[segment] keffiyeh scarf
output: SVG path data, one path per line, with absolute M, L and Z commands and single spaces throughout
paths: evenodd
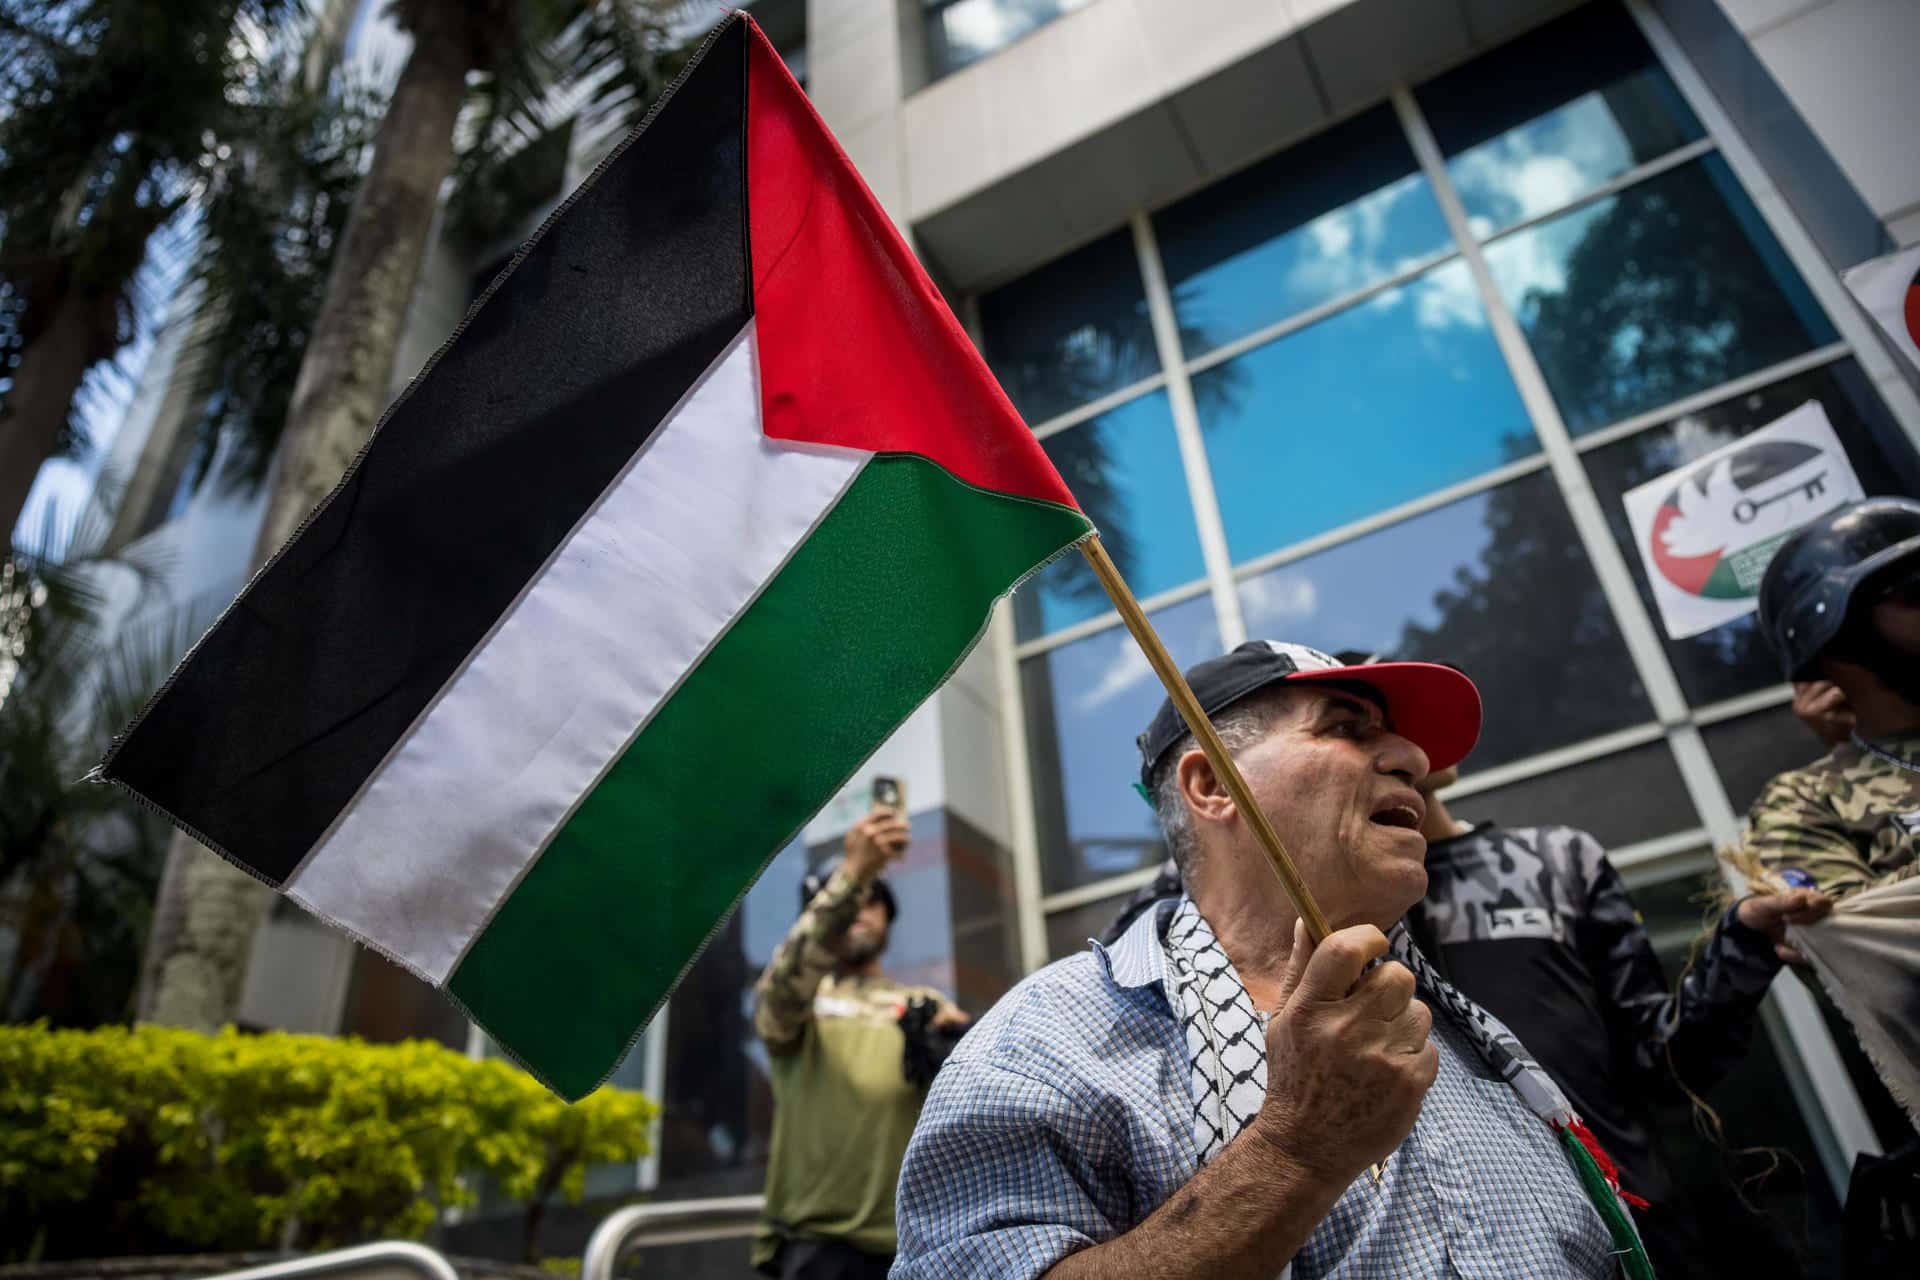
M 1226 953 L 1191 898 L 1182 898 L 1167 929 L 1166 950 L 1172 974 L 1173 1002 L 1186 1045 L 1194 1138 L 1201 1165 L 1210 1161 L 1255 1118 L 1264 1102 L 1268 1083 L 1264 1017 L 1259 1014 Z M 1652 1280 L 1652 1269 L 1621 1200 L 1642 1205 L 1646 1202 L 1620 1192 L 1616 1171 L 1562 1092 L 1508 1028 L 1438 974 L 1399 923 L 1389 935 L 1392 956 L 1412 971 L 1422 998 L 1466 1037 L 1492 1072 L 1512 1087 L 1525 1105 L 1560 1137 L 1584 1188 L 1613 1236 L 1627 1274 L 1635 1280 Z

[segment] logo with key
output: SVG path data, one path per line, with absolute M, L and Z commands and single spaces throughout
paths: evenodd
M 1651 527 L 1650 558 L 1662 576 L 1682 591 L 1707 599 L 1734 600 L 1753 596 L 1776 547 L 1801 525 L 1844 501 L 1850 485 L 1843 477 L 1835 484 L 1834 460 L 1826 450 L 1800 441 L 1766 440 L 1726 453 L 1682 475 L 1661 504 Z

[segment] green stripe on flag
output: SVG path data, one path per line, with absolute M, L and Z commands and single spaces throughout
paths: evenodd
M 565 1097 L 579 1097 L 605 1078 L 708 936 L 763 868 L 873 750 L 949 673 L 979 636 L 991 602 L 1036 565 L 1090 531 L 1083 516 L 1069 509 L 973 488 L 916 455 L 874 457 L 831 513 L 666 704 L 566 823 L 454 972 L 448 988 L 491 1034 Z

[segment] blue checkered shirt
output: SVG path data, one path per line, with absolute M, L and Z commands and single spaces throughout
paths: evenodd
M 1140 1223 L 1198 1171 L 1185 1047 L 1169 997 L 1163 933 L 1175 903 L 1168 901 L 1145 913 L 1111 950 L 1095 947 L 1035 972 L 999 1002 L 961 1043 L 933 1084 L 903 1165 L 897 1200 L 899 1251 L 891 1278 L 1039 1276 L 1072 1252 L 1118 1237 Z M 1339 1277 L 1603 1278 L 1616 1273 L 1608 1231 L 1586 1198 L 1558 1141 L 1506 1084 L 1491 1076 L 1467 1040 L 1436 1017 L 1440 1070 L 1412 1132 L 1386 1163 L 1381 1185 L 1365 1174 L 1344 1194 L 1292 1262 L 1293 1280 Z

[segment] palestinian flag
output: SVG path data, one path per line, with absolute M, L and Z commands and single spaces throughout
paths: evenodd
M 897 233 L 755 24 L 734 15 L 711 38 L 667 98 L 532 239 L 386 417 L 341 484 L 205 636 L 103 764 L 102 772 L 244 869 L 439 987 L 559 1094 L 578 1098 L 603 1080 L 761 869 L 970 651 L 996 598 L 1092 529 Z

